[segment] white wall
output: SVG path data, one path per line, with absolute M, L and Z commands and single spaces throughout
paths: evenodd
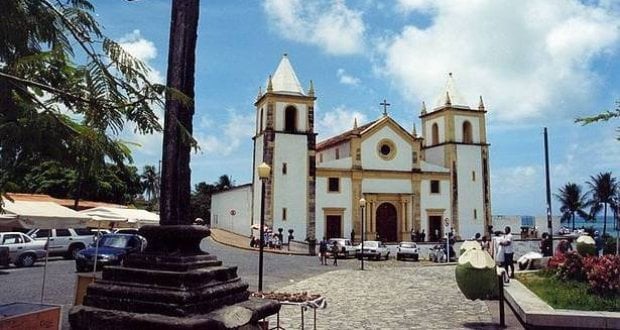
M 463 124 L 465 121 L 469 121 L 471 125 L 472 131 L 472 143 L 480 143 L 480 126 L 479 119 L 475 117 L 469 116 L 458 116 L 458 115 L 454 117 L 455 126 L 455 135 L 456 141 L 461 142 L 463 141 Z
M 438 146 L 440 147 L 435 147 L 427 149 L 424 150 L 424 157 L 426 162 L 444 167 L 445 165 L 445 157 L 444 159 L 445 154 L 444 150 L 445 146 Z
M 211 208 L 211 226 L 215 228 L 219 228 L 247 236 L 251 235 L 251 220 L 252 186 L 248 185 L 239 188 L 235 188 L 212 195 Z M 234 215 L 231 214 L 231 210 L 234 210 Z
M 327 168 L 347 168 L 347 169 L 352 167 L 352 160 L 350 148 L 350 143 L 346 142 L 330 148 L 322 150 L 318 153 L 316 161 L 318 167 Z M 336 149 L 338 149 L 339 159 L 336 159 Z
M 316 177 L 316 231 L 317 239 L 321 239 L 325 233 L 325 217 L 324 208 L 345 208 L 342 220 L 343 224 L 343 237 L 349 237 L 352 228 L 351 211 L 352 192 L 351 179 L 342 177 L 340 179 L 340 193 L 328 192 L 328 177 Z
M 286 231 L 289 229 L 294 229 L 296 239 L 304 239 L 306 234 L 307 208 L 307 182 L 308 168 L 307 135 L 282 134 L 276 133 L 274 151 L 273 192 L 273 229 L 282 228 Z M 287 175 L 283 174 L 281 170 L 283 162 L 287 162 Z M 287 221 L 282 220 L 283 208 L 287 208 Z
M 361 157 L 362 167 L 365 169 L 375 169 L 399 171 L 410 171 L 412 167 L 412 148 L 409 142 L 406 141 L 389 126 L 385 126 L 372 135 L 362 141 L 361 148 Z M 384 139 L 388 139 L 392 141 L 396 148 L 396 153 L 394 159 L 386 160 L 379 156 L 378 147 L 379 142 Z
M 424 143 L 426 147 L 432 144 L 432 127 L 435 122 L 438 126 L 438 143 L 442 143 L 445 142 L 445 117 L 442 116 L 440 117 L 429 120 L 426 120 L 424 123 L 425 127 L 424 128 L 425 137 L 424 135 Z
M 362 184 L 362 193 L 403 193 L 408 194 L 412 193 L 412 188 L 410 180 L 402 179 L 363 179 Z
M 458 234 L 463 238 L 469 238 L 475 235 L 475 233 L 484 233 L 486 229 L 484 225 L 484 202 L 481 147 L 473 145 L 457 145 L 457 176 L 459 192 L 458 197 L 458 216 L 460 225 Z M 474 209 L 477 209 L 477 219 L 474 219 Z M 475 181 L 472 180 L 472 171 L 475 171 Z
M 296 126 L 298 131 L 306 131 L 308 127 L 307 118 L 308 110 L 306 105 L 302 104 L 296 104 L 280 102 L 276 102 L 275 109 L 275 131 L 283 131 L 285 127 L 285 109 L 289 106 L 294 106 L 297 110 L 297 122 Z
M 442 219 L 446 218 L 451 218 L 450 191 L 450 180 L 440 180 L 440 194 L 430 194 L 430 180 L 421 180 L 420 195 L 421 223 L 422 228 L 419 228 L 425 230 L 427 234 L 426 239 L 428 239 L 430 234 L 428 227 L 429 214 L 427 213 L 427 209 L 446 209 L 442 215 Z

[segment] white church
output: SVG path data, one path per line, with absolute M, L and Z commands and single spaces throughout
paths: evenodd
M 351 129 L 317 143 L 314 125 L 316 95 L 311 81 L 307 91 L 302 88 L 289 60 L 285 53 L 273 75 L 269 76 L 266 89 L 258 94 L 255 104 L 256 125 L 254 137 L 253 182 L 212 195 L 211 226 L 250 236 L 252 226 L 261 222 L 261 181 L 256 168 L 263 162 L 271 167 L 270 176 L 264 180 L 264 223 L 276 230 L 282 227 L 285 238 L 289 229 L 294 229 L 295 240 L 302 241 L 307 238 L 349 237 L 352 229 L 359 240 L 363 218 L 366 240 L 377 237 L 386 242 L 410 241 L 411 229 L 425 231 L 427 241 L 444 235 L 446 221 L 459 237 L 466 239 L 478 233 L 484 233 L 491 220 L 489 145 L 486 138 L 485 109 L 482 99 L 476 108 L 471 108 L 456 98 L 451 75 L 436 107 L 427 109 L 423 104 L 420 115 L 422 135 L 417 134 L 414 122 L 406 124 L 413 129 L 408 131 L 385 112 L 379 119 L 366 123 L 352 123 Z M 362 198 L 366 201 L 363 208 L 359 205 Z

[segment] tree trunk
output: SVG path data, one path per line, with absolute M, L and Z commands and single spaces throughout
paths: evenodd
M 575 229 L 575 213 L 573 210 L 572 215 L 572 230 L 574 233 Z
M 192 134 L 192 118 L 194 110 L 194 88 L 195 54 L 199 8 L 199 0 L 174 0 L 172 6 L 171 25 L 169 43 L 169 53 L 167 75 L 167 86 L 179 90 L 192 100 L 189 104 L 183 104 L 168 93 L 166 97 L 162 161 L 162 182 L 160 200 L 160 225 L 174 225 L 191 224 L 189 211 L 190 189 L 190 176 L 191 172 L 189 167 L 191 147 L 187 134 Z
M 607 217 L 606 219 L 607 215 L 607 203 L 604 203 L 604 221 L 603 234 L 602 232 L 603 238 L 606 234 L 606 223 Z

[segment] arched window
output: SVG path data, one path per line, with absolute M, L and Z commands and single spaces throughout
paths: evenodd
M 263 131 L 263 108 L 260 109 L 259 126 L 259 133 Z
M 297 117 L 297 110 L 296 108 L 292 106 L 288 106 L 285 110 L 285 131 L 290 132 L 294 132 L 298 129 L 296 127 Z
M 470 122 L 469 121 L 465 121 L 462 126 L 463 140 L 464 143 L 471 143 L 473 142 L 472 133 L 472 126 Z
M 439 131 L 437 123 L 434 123 L 432 126 L 432 144 L 435 145 L 439 143 Z

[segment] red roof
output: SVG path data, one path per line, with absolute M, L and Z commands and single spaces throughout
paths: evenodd
M 378 121 L 378 120 L 373 121 L 358 127 L 357 129 L 352 129 L 343 133 L 319 142 L 316 147 L 316 150 L 319 151 L 341 144 L 343 142 L 350 140 L 354 136 L 359 135 L 363 131 Z
M 54 202 L 68 208 L 73 208 L 75 200 L 71 199 L 61 199 L 55 198 L 45 194 L 38 194 L 16 193 L 6 193 L 5 196 L 12 200 L 23 201 Z M 90 209 L 90 208 L 106 206 L 104 207 L 113 207 L 124 208 L 127 206 L 115 204 L 103 202 L 80 200 L 78 206 L 78 210 Z

